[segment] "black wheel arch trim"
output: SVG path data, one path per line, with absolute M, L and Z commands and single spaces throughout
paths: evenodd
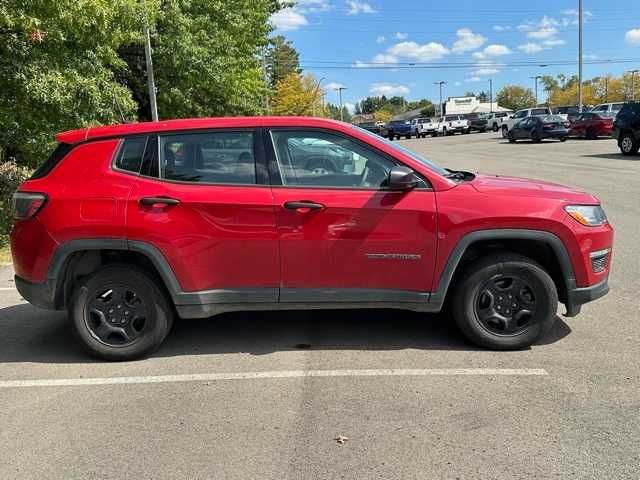
M 475 231 L 465 234 L 458 242 L 449 256 L 435 291 L 431 293 L 430 302 L 442 307 L 451 283 L 462 258 L 464 254 L 471 245 L 476 242 L 490 240 L 532 240 L 546 243 L 554 252 L 558 259 L 567 292 L 567 310 L 570 311 L 570 306 L 575 304 L 573 293 L 576 289 L 576 280 L 570 257 L 564 244 L 560 238 L 553 233 L 541 230 L 519 229 L 491 229 Z

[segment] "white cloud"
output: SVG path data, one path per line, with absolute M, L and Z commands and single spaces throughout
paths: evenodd
M 295 30 L 309 23 L 304 15 L 294 8 L 286 8 L 273 14 L 270 18 L 270 23 L 277 29 L 283 31 L 290 31 Z
M 545 49 L 544 48 L 543 46 L 537 43 L 527 43 L 516 47 L 520 50 L 525 53 L 530 54 L 537 53 Z
M 411 90 L 406 86 L 387 83 L 375 83 L 371 85 L 369 92 L 374 95 L 380 96 L 385 95 L 385 96 L 404 95 L 408 94 Z
M 550 39 L 548 40 L 543 41 L 543 42 L 544 45 L 550 47 L 563 45 L 566 43 L 565 40 L 561 39 Z
M 346 2 L 349 8 L 347 12 L 348 15 L 356 15 L 362 13 L 374 13 L 376 12 L 371 5 L 365 2 L 361 2 L 356 0 L 349 0 Z
M 381 53 L 374 56 L 372 60 L 372 63 L 398 63 L 398 58 L 393 55 Z
M 545 15 L 539 22 L 531 22 L 531 21 L 518 25 L 518 30 L 526 33 L 528 38 L 539 40 L 554 38 L 558 33 L 559 22 L 553 18 Z
M 479 60 L 484 60 L 501 56 L 507 55 L 512 53 L 510 49 L 504 45 L 494 44 L 488 46 L 481 51 L 473 53 L 473 57 Z
M 463 84 L 459 81 L 456 81 L 454 84 L 454 86 L 460 86 Z
M 324 86 L 324 89 L 328 91 L 334 90 L 338 90 L 340 88 L 345 88 L 345 85 L 342 84 L 337 82 L 332 82 Z
M 494 31 L 498 31 L 500 32 L 510 30 L 513 28 L 511 26 L 495 25 L 494 24 L 493 29 Z
M 379 44 L 384 43 L 386 40 L 385 36 L 378 36 L 376 39 L 376 43 Z
M 404 40 L 408 38 L 408 33 L 398 32 L 395 35 L 396 39 L 400 40 Z
M 491 75 L 499 73 L 500 70 L 494 67 L 482 67 L 477 69 L 473 72 L 475 76 L 487 75 Z
M 473 76 L 465 80 L 465 82 L 479 82 L 483 80 L 483 79 L 477 76 Z
M 440 43 L 432 42 L 422 45 L 412 41 L 406 41 L 395 44 L 387 50 L 387 53 L 395 57 L 403 58 L 416 61 L 424 62 L 439 59 L 448 54 L 449 50 Z
M 303 13 L 307 13 L 324 12 L 330 10 L 331 6 L 327 0 L 297 0 L 295 7 L 297 10 Z
M 486 37 L 479 34 L 474 34 L 470 29 L 466 28 L 461 29 L 457 30 L 457 35 L 458 39 L 453 45 L 451 51 L 455 53 L 461 53 L 472 50 L 475 50 L 481 47 L 487 41 Z
M 627 42 L 632 45 L 640 45 L 640 28 L 636 28 L 638 29 L 633 29 L 626 32 L 625 37 Z
M 348 111 L 352 114 L 354 113 L 355 109 L 355 104 L 347 102 L 343 103 L 343 106 L 347 108 Z

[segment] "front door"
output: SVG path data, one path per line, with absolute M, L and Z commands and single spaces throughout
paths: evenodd
M 435 194 L 425 182 L 420 188 L 407 192 L 395 192 L 384 189 L 389 171 L 398 162 L 367 145 L 343 135 L 321 130 L 275 129 L 270 132 L 273 161 L 277 178 L 274 182 L 273 193 L 280 246 L 281 270 L 280 301 L 286 302 L 424 301 L 431 286 L 435 260 L 436 218 Z
M 153 155 L 145 160 L 142 173 L 139 177 L 128 202 L 127 221 L 128 238 L 132 241 L 143 241 L 156 247 L 171 267 L 183 292 L 207 292 L 198 297 L 206 303 L 277 302 L 279 270 L 278 244 L 271 189 L 266 178 L 266 170 L 259 167 L 264 163 L 263 144 L 258 132 L 250 130 L 228 130 L 220 129 L 206 132 L 165 134 L 149 140 L 154 146 Z

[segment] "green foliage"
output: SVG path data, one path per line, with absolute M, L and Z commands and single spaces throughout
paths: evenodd
M 509 85 L 501 89 L 496 96 L 496 101 L 500 106 L 514 111 L 526 108 L 532 107 L 534 102 L 530 91 L 518 85 Z
M 325 107 L 325 115 L 329 118 L 337 120 L 341 120 L 340 109 L 339 105 L 335 105 L 328 103 Z M 351 114 L 348 110 L 346 106 L 342 106 L 342 117 L 343 121 L 347 122 L 351 122 L 352 118 Z
M 401 96 L 394 96 L 389 98 L 383 95 L 379 97 L 368 97 L 357 103 L 355 109 L 355 114 L 379 114 L 375 117 L 385 118 L 394 116 L 405 111 L 421 108 L 435 111 L 435 108 L 429 100 L 423 99 L 416 101 L 409 101 Z
M 146 5 L 137 0 L 68 0 L 46 1 L 3 0 L 0 4 L 0 148 L 5 154 L 15 156 L 20 164 L 35 166 L 44 160 L 53 143 L 53 134 L 68 129 L 119 121 L 119 109 L 127 115 L 135 111 L 135 105 L 128 89 L 116 81 L 114 74 L 126 67 L 116 52 L 122 43 L 140 42 L 145 15 L 155 16 L 157 2 L 149 1 Z
M 6 234 L 10 229 L 12 222 L 12 214 L 11 207 L 12 195 L 17 189 L 21 182 L 27 179 L 31 173 L 29 169 L 17 166 L 15 162 L 11 161 L 2 161 L 0 164 L 0 247 L 6 244 L 7 240 Z
M 299 54 L 292 45 L 291 41 L 286 40 L 284 36 L 279 35 L 269 39 L 269 44 L 265 56 L 265 66 L 271 88 L 275 88 L 278 82 L 286 77 L 289 73 L 301 73 L 299 62 Z
M 309 74 L 302 75 L 294 72 L 288 74 L 285 78 L 278 82 L 274 94 L 274 99 L 271 110 L 274 115 L 313 116 L 321 116 L 323 112 L 321 101 L 320 88 L 319 82 L 313 75 Z

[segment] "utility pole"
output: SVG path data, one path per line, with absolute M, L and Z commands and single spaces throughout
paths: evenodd
M 635 101 L 636 98 L 635 93 L 636 90 L 635 85 L 635 74 L 639 72 L 640 72 L 640 70 L 630 70 L 632 71 L 628 72 L 632 74 L 632 86 L 631 97 L 631 101 Z
M 528 78 L 535 80 L 535 105 L 537 108 L 538 104 L 538 79 L 543 78 L 540 76 L 534 76 Z
M 605 99 L 603 103 L 608 103 L 608 77 L 609 76 L 605 77 Z
M 579 113 L 583 113 L 583 93 L 582 86 L 583 64 L 583 0 L 578 0 L 579 6 L 578 12 L 579 32 L 579 70 L 578 75 L 579 79 L 578 92 L 578 103 Z
M 446 84 L 448 82 L 442 81 L 438 81 L 440 82 L 434 82 L 434 85 L 439 85 L 439 116 L 442 116 L 443 105 L 442 102 L 443 98 L 442 97 L 442 86 Z
M 339 97 L 340 113 L 340 117 L 341 121 L 344 121 L 343 108 L 342 95 L 342 91 L 347 89 L 345 88 L 347 87 L 341 86 L 336 89 L 339 91 Z
M 489 97 L 490 103 L 490 113 L 493 113 L 493 90 L 492 79 L 489 79 L 490 93 Z
M 152 121 L 158 121 L 158 114 L 154 76 L 152 60 L 152 55 L 150 39 L 150 34 L 148 26 L 145 26 L 145 55 L 147 75 L 150 103 Z

